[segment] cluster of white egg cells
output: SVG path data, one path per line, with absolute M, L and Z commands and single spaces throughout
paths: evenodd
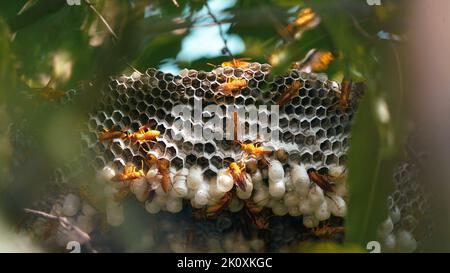
M 224 195 L 236 188 L 231 201 L 225 206 L 230 212 L 239 212 L 245 205 L 245 200 L 251 200 L 256 206 L 271 208 L 274 215 L 279 216 L 289 215 L 294 216 L 303 216 L 303 223 L 306 228 L 318 227 L 320 221 L 325 221 L 332 215 L 339 217 L 345 217 L 347 209 L 345 199 L 346 191 L 344 167 L 340 166 L 329 166 L 328 177 L 337 177 L 331 182 L 335 184 L 333 192 L 325 192 L 309 178 L 306 165 L 295 163 L 282 164 L 278 159 L 269 159 L 268 167 L 263 169 L 258 168 L 256 160 L 248 160 L 246 164 L 245 181 L 245 190 L 235 186 L 235 181 L 227 168 L 221 169 L 215 177 L 206 180 L 201 168 L 195 165 L 188 169 L 184 168 L 177 170 L 170 168 L 170 178 L 171 184 L 168 191 L 164 191 L 161 185 L 161 176 L 156 167 L 152 167 L 145 176 L 133 180 L 113 181 L 116 173 L 111 167 L 106 167 L 98 174 L 101 180 L 107 182 L 105 192 L 108 201 L 106 210 L 108 223 L 113 226 L 120 225 L 124 220 L 122 205 L 114 196 L 121 190 L 128 188 L 135 196 L 137 200 L 145 204 L 145 208 L 151 215 L 163 211 L 178 213 L 183 209 L 183 200 L 188 200 L 193 208 L 198 209 L 207 208 L 219 204 Z M 155 191 L 153 197 L 149 198 L 149 191 Z

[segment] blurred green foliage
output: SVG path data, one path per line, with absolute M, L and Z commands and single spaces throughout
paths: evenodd
M 195 15 L 204 7 L 204 0 L 178 0 L 180 7 L 176 7 L 172 1 L 116 0 L 90 1 L 118 36 L 116 40 L 92 8 L 83 1 L 80 6 L 68 6 L 65 0 L 0 1 L 0 153 L 2 182 L 13 175 L 15 185 L 7 188 L 1 199 L 2 206 L 13 210 L 7 212 L 12 214 L 33 200 L 34 193 L 46 183 L 54 167 L 69 162 L 78 155 L 78 131 L 86 116 L 86 110 L 91 108 L 99 96 L 99 90 L 109 76 L 132 72 L 129 64 L 142 71 L 149 67 L 157 67 L 168 59 L 175 59 L 182 48 L 182 40 L 197 28 L 202 27 Z M 398 34 L 402 24 L 398 1 L 383 1 L 383 6 L 373 7 L 360 0 L 317 0 L 313 1 L 275 0 L 237 0 L 233 6 L 225 11 L 227 15 L 219 24 L 231 24 L 227 34 L 238 34 L 245 43 L 245 52 L 233 53 L 237 57 L 244 56 L 263 63 L 274 53 L 284 52 L 284 57 L 273 69 L 274 74 L 285 72 L 291 63 L 302 59 L 311 48 L 332 51 L 337 58 L 326 72 L 332 79 L 341 80 L 344 75 L 367 83 L 367 88 L 355 121 L 349 157 L 349 212 L 346 224 L 348 242 L 362 246 L 375 238 L 377 224 L 386 216 L 385 200 L 392 187 L 392 163 L 398 158 L 405 126 L 401 105 L 403 95 L 398 46 L 395 42 L 377 39 L 376 33 L 381 30 Z M 22 165 L 26 172 L 19 174 L 10 174 L 6 166 L 12 166 L 13 157 L 7 137 L 9 124 L 18 123 L 24 119 L 32 126 L 34 155 L 23 159 Z M 285 37 L 279 33 L 295 16 L 295 12 L 304 7 L 312 7 L 322 20 L 317 27 L 305 31 L 299 39 Z M 55 78 L 57 90 L 78 89 L 74 104 L 57 107 L 54 103 L 27 96 L 34 93 L 33 88 L 44 87 L 51 78 Z M 210 69 L 207 63 L 218 63 L 231 58 L 218 51 L 217 56 L 209 59 L 201 58 L 189 63 L 177 61 L 180 68 Z M 388 121 L 379 118 L 380 103 L 385 103 L 390 114 Z M 346 247 L 341 251 L 352 251 Z

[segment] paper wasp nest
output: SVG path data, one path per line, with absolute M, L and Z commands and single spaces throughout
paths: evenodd
M 304 226 L 311 228 L 333 215 L 342 217 L 346 214 L 344 174 L 352 119 L 357 108 L 358 92 L 351 92 L 347 107 L 337 107 L 341 92 L 340 84 L 329 80 L 322 74 L 304 73 L 292 69 L 286 76 L 271 76 L 269 64 L 251 63 L 243 68 L 217 67 L 211 72 L 184 70 L 177 76 L 150 68 L 143 75 L 135 74 L 111 79 L 96 110 L 90 114 L 86 132 L 82 136 L 84 159 L 95 166 L 101 179 L 109 182 L 131 164 L 139 171 L 143 163 L 144 178 L 105 184 L 112 185 L 109 191 L 112 197 L 127 188 L 142 202 L 149 213 L 157 213 L 162 210 L 177 213 L 188 203 L 195 209 L 210 208 L 222 201 L 227 192 L 236 192 L 224 209 L 233 212 L 240 211 L 249 200 L 258 206 L 271 208 L 275 215 L 303 216 Z M 278 123 L 272 124 L 260 119 L 249 119 L 239 115 L 238 123 L 244 128 L 239 142 L 256 143 L 271 151 L 264 162 L 247 157 L 245 172 L 246 190 L 237 188 L 232 181 L 227 168 L 231 162 L 238 162 L 244 155 L 240 144 L 226 137 L 227 124 L 233 124 L 233 116 L 225 110 L 231 106 L 242 106 L 248 114 L 253 106 L 264 112 L 269 113 L 285 91 L 296 82 L 300 82 L 302 88 L 279 109 Z M 161 132 L 155 141 L 136 142 L 125 138 L 115 138 L 110 141 L 99 141 L 99 134 L 105 130 L 135 133 L 142 126 Z M 161 189 L 161 172 L 148 161 L 148 153 L 170 162 L 170 188 L 167 193 Z M 334 178 L 335 191 L 326 193 L 308 178 L 307 172 L 310 168 Z M 224 133 L 223 140 L 194 138 L 186 128 L 201 130 L 209 127 L 213 118 L 224 126 L 216 129 L 215 133 Z M 183 116 L 173 111 L 177 105 L 183 105 L 190 110 L 201 108 L 203 114 L 200 118 Z M 279 140 L 261 140 L 261 134 L 250 134 L 248 129 L 252 127 L 278 134 Z M 220 91 L 232 79 L 239 79 L 244 84 L 228 95 Z M 210 105 L 218 105 L 222 112 L 207 112 Z M 123 219 L 111 217 L 111 225 L 119 225 Z M 113 215 L 117 198 L 111 198 L 110 207 Z M 184 127 L 175 126 L 177 122 Z
M 407 144 L 408 150 L 408 160 L 398 166 L 394 174 L 395 188 L 393 193 L 389 196 L 388 201 L 389 216 L 379 227 L 378 235 L 381 241 L 383 252 L 408 252 L 421 251 L 433 232 L 433 214 L 432 203 L 430 197 L 429 190 L 424 182 L 426 182 L 423 176 L 422 162 L 426 154 L 426 149 L 418 145 L 417 136 L 411 135 Z

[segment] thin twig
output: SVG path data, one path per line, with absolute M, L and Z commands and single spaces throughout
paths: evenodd
M 217 18 L 212 12 L 208 3 L 209 2 L 205 2 L 205 5 L 209 14 L 213 20 L 217 25 L 219 29 L 219 33 L 222 40 L 224 44 L 223 51 L 223 52 L 227 54 L 231 57 L 233 58 L 234 57 L 231 51 L 228 46 L 228 42 L 223 31 L 221 24 Z
M 58 216 L 47 213 L 40 211 L 26 208 L 23 210 L 27 213 L 33 214 L 50 220 L 57 221 L 70 238 L 76 241 L 81 244 L 85 244 L 89 242 L 91 239 L 89 235 L 90 234 L 88 234 L 78 227 L 70 223 L 68 219 L 65 217 Z
M 177 1 L 178 0 L 172 0 L 173 4 L 178 8 L 180 7 Z
M 359 23 L 357 19 L 349 12 L 348 13 L 349 15 L 355 28 L 366 38 L 369 39 L 374 39 L 375 37 L 367 32 Z
M 126 63 L 129 68 L 130 68 L 137 73 L 142 76 L 144 74 L 141 72 L 132 65 L 130 63 Z
M 29 8 L 34 0 L 28 0 L 22 7 L 17 14 L 17 15 L 21 15 L 23 12 Z
M 118 37 L 114 31 L 110 26 L 106 20 L 98 10 L 93 5 L 90 1 L 91 0 L 84 0 L 84 1 L 97 15 L 103 23 L 107 28 L 108 30 L 114 38 L 116 42 L 118 39 Z

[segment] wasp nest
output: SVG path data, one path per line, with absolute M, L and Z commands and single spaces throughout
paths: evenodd
M 399 165 L 394 173 L 395 187 L 394 191 L 388 198 L 389 217 L 379 226 L 378 235 L 384 252 L 408 252 L 421 251 L 433 232 L 433 210 L 429 190 L 425 183 L 426 181 L 423 176 L 423 158 L 427 156 L 426 148 L 419 146 L 416 135 L 410 136 L 407 146 L 408 156 L 407 161 Z
M 271 77 L 269 64 L 249 63 L 241 67 L 221 66 L 209 72 L 190 70 L 184 70 L 177 76 L 150 68 L 143 74 L 137 73 L 112 79 L 105 90 L 97 108 L 90 115 L 86 130 L 82 135 L 83 153 L 86 161 L 94 164 L 98 172 L 98 179 L 107 183 L 105 191 L 109 201 L 107 207 L 108 222 L 112 225 L 120 225 L 123 220 L 120 199 L 129 192 L 133 193 L 139 201 L 144 203 L 147 212 L 154 214 L 162 210 L 174 213 L 180 212 L 185 204 L 209 214 L 225 210 L 236 212 L 244 208 L 269 208 L 276 215 L 303 216 L 303 224 L 311 229 L 332 215 L 342 217 L 346 214 L 345 166 L 352 119 L 357 108 L 358 96 L 356 85 L 350 86 L 349 96 L 345 96 L 340 83 L 328 80 L 325 75 L 290 70 L 287 75 Z M 200 116 L 194 112 L 200 109 Z M 204 137 L 208 133 L 214 137 Z M 250 145 L 246 151 L 244 144 Z

